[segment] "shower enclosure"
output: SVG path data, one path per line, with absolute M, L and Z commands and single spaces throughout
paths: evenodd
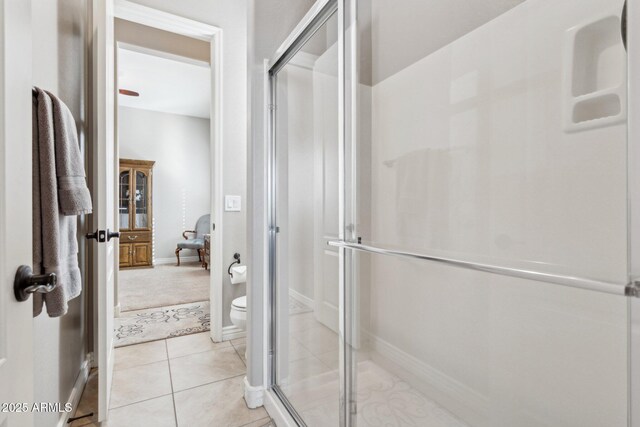
M 293 425 L 326 426 L 639 427 L 638 375 L 640 292 L 634 281 L 640 273 L 640 156 L 633 99 L 640 99 L 633 76 L 640 76 L 633 51 L 640 46 L 631 18 L 640 12 L 635 0 L 490 0 L 320 0 L 269 63 L 268 84 L 270 158 L 268 178 L 270 302 L 269 371 L 271 391 Z

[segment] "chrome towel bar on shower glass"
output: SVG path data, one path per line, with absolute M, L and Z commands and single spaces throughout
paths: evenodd
M 430 261 L 466 269 L 525 279 L 541 281 L 566 286 L 618 295 L 640 297 L 640 285 L 636 282 L 629 284 L 620 284 L 583 278 L 534 271 L 466 261 L 458 259 L 437 256 L 368 245 L 354 242 L 338 241 L 329 241 L 328 245 L 341 248 L 345 248 L 364 252 Z

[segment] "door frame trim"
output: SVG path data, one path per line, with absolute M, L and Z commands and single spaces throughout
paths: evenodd
M 224 270 L 222 261 L 223 247 L 223 193 L 222 134 L 223 118 L 222 114 L 223 80 L 222 64 L 223 44 L 223 30 L 218 27 L 152 8 L 140 5 L 127 0 L 115 0 L 114 17 L 204 41 L 210 44 L 210 65 L 212 79 L 211 86 L 210 142 L 211 162 L 211 198 L 212 210 L 211 214 L 212 222 L 216 224 L 216 232 L 211 230 L 212 252 L 213 253 L 211 271 L 219 273 L 211 275 L 210 295 L 211 325 L 211 337 L 215 343 L 223 341 L 223 274 Z
M 626 1 L 627 9 L 627 20 L 630 24 L 627 28 L 627 50 L 628 108 L 628 142 L 627 166 L 628 182 L 628 261 L 629 277 L 631 281 L 640 279 L 640 104 L 636 101 L 640 99 L 640 40 L 640 2 L 636 0 Z M 628 411 L 628 423 L 630 427 L 640 427 L 640 299 L 628 297 Z

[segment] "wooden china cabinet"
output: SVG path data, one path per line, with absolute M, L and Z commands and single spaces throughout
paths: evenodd
M 124 159 L 120 159 L 119 172 L 119 211 L 120 227 L 119 268 L 144 267 L 152 267 L 153 244 L 152 233 L 152 182 L 154 161 Z

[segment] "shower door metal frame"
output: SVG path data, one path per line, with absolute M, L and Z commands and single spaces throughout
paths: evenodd
M 296 424 L 302 427 L 306 425 L 277 383 L 277 367 L 278 351 L 276 347 L 277 341 L 277 240 L 278 226 L 277 203 L 277 175 L 276 151 L 277 89 L 277 74 L 329 18 L 337 14 L 338 22 L 337 35 L 338 57 L 338 104 L 337 109 L 338 121 L 339 183 L 339 239 L 344 241 L 344 173 L 345 169 L 344 152 L 344 91 L 345 87 L 344 70 L 344 0 L 318 0 L 277 51 L 274 57 L 267 63 L 267 90 L 266 99 L 267 123 L 266 127 L 268 152 L 267 161 L 267 229 L 268 259 L 268 297 L 266 314 L 268 322 L 267 383 L 266 388 L 272 391 Z M 339 249 L 339 339 L 340 427 L 350 426 L 347 415 L 350 411 L 347 396 L 351 396 L 350 383 L 345 377 L 346 350 L 344 340 L 345 323 L 344 296 L 345 283 L 344 270 L 345 249 Z
M 640 281 L 640 25 L 640 2 L 636 0 L 628 0 L 626 4 L 627 8 L 627 22 L 626 29 L 627 33 L 628 101 L 628 163 L 627 167 L 628 179 L 628 226 L 629 240 L 628 254 L 629 278 L 633 281 Z M 640 299 L 630 297 L 628 307 L 629 327 L 628 349 L 629 405 L 629 427 L 640 427 Z

